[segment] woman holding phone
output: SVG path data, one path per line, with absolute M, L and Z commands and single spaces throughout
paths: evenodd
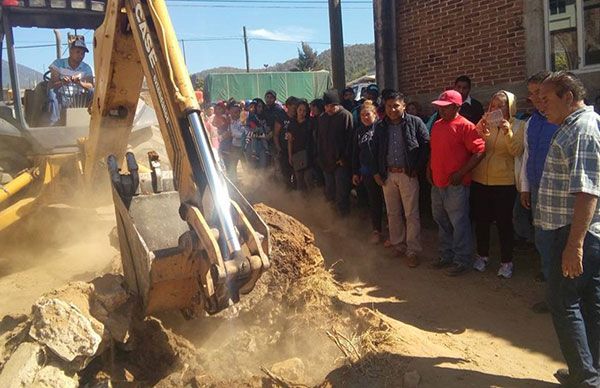
M 496 222 L 500 242 L 501 260 L 501 265 L 498 271 L 498 277 L 511 278 L 513 273 L 513 225 L 512 220 L 513 208 L 516 195 L 514 159 L 523 152 L 523 136 L 516 136 L 513 126 L 515 122 L 516 106 L 515 95 L 507 91 L 501 90 L 492 96 L 487 112 L 477 125 L 477 131 L 486 143 L 486 152 L 485 157 L 479 165 L 473 170 L 471 190 L 471 206 L 472 216 L 474 220 L 477 245 L 477 257 L 473 267 L 479 271 L 484 271 L 489 261 L 490 239 L 490 229 L 492 222 Z

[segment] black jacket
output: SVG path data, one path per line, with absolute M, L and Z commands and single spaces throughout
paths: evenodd
M 461 115 L 474 124 L 477 124 L 484 115 L 484 109 L 481 103 L 477 100 L 471 97 L 471 104 L 463 103 L 460 109 L 459 114 Z
M 406 151 L 409 174 L 417 173 L 423 170 L 426 166 L 429 156 L 430 149 L 429 140 L 429 135 L 426 126 L 420 118 L 406 113 L 401 121 L 402 131 L 407 149 Z M 384 119 L 377 124 L 374 135 L 377 146 L 378 153 L 376 158 L 378 163 L 378 173 L 384 180 L 387 176 L 387 160 L 389 136 L 388 129 L 389 123 Z
M 361 123 L 356 130 L 353 136 L 352 143 L 352 171 L 354 175 L 363 175 L 367 174 L 372 175 L 378 172 L 378 163 L 376 157 L 377 153 L 377 145 L 374 130 L 377 124 L 369 127 L 366 127 Z
M 325 171 L 332 172 L 338 167 L 337 162 L 341 161 L 344 167 L 350 168 L 351 154 L 350 141 L 352 133 L 352 115 L 340 106 L 341 109 L 335 114 L 331 116 L 325 113 L 318 117 L 317 144 L 317 159 L 321 168 Z

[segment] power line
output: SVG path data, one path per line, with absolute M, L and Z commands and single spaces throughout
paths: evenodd
M 179 2 L 183 0 L 171 0 L 173 1 L 168 3 L 168 7 L 181 8 L 209 8 L 232 9 L 278 9 L 293 9 L 316 10 L 326 10 L 328 7 L 314 6 L 304 6 L 270 5 L 253 5 L 250 7 L 239 6 L 230 4 L 229 5 L 205 4 L 188 1 L 181 4 L 173 4 L 173 2 Z M 370 10 L 373 8 L 367 7 L 345 7 L 343 11 L 354 10 Z
M 167 0 L 167 2 L 173 1 L 190 2 L 198 3 L 219 4 L 227 3 L 234 4 L 246 4 L 250 3 L 257 4 L 283 4 L 294 5 L 298 3 L 297 1 L 264 0 L 217 0 L 213 1 L 209 0 Z M 362 0 L 344 0 L 342 4 L 372 4 L 372 1 Z M 319 4 L 326 5 L 328 4 L 327 0 L 302 0 L 301 4 Z
M 330 43 L 328 42 L 321 42 L 301 41 L 288 40 L 278 39 L 262 38 L 253 37 L 248 39 L 251 40 L 264 41 L 271 42 L 292 43 L 305 43 L 319 45 L 330 45 Z
M 14 49 L 26 49 L 39 48 L 52 47 L 56 47 L 56 46 L 55 42 L 54 44 L 43 44 L 35 45 L 19 46 L 15 46 Z M 7 47 L 5 46 L 4 45 L 3 50 L 7 50 Z M 65 45 L 67 44 L 62 44 Z
M 199 42 L 222 41 L 232 41 L 236 40 L 241 41 L 243 40 L 243 36 L 229 36 L 225 37 L 213 37 L 191 38 L 187 38 L 179 39 L 179 41 L 190 42 Z M 299 44 L 304 42 L 305 43 L 316 45 L 329 45 L 329 42 L 316 42 L 312 41 L 292 40 L 274 39 L 270 38 L 250 37 L 248 41 L 256 40 L 255 41 L 275 42 L 286 43 L 295 43 Z M 54 43 L 50 43 L 46 44 L 31 45 L 21 46 L 15 46 L 14 49 L 26 49 L 41 48 L 54 47 L 57 45 Z M 61 45 L 68 49 L 68 45 L 66 42 Z M 7 47 L 3 47 L 3 51 L 7 49 Z

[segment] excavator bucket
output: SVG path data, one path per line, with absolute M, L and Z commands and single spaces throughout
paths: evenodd
M 219 247 L 222 239 L 217 230 L 209 227 L 203 215 L 211 212 L 202 212 L 192 206 L 180 205 L 180 196 L 173 188 L 172 172 L 161 171 L 156 156 L 151 156 L 152 173 L 139 173 L 134 155 L 129 152 L 126 156 L 128 172 L 122 175 L 114 157 L 109 157 L 108 164 L 111 177 L 124 275 L 130 291 L 139 296 L 146 314 L 167 310 L 180 309 L 189 317 L 197 316 L 203 310 L 211 314 L 217 313 L 239 300 L 239 294 L 250 292 L 263 271 L 268 268 L 269 235 L 268 228 L 241 194 L 229 183 L 229 189 L 234 199 L 231 204 L 232 214 L 243 249 L 238 257 L 222 258 Z

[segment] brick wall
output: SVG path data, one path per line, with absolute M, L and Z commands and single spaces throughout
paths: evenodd
M 523 0 L 397 0 L 398 63 L 400 90 L 414 97 L 435 95 L 451 84 L 459 74 L 466 74 L 471 77 L 474 89 L 497 90 L 499 85 L 522 83 L 526 77 L 525 54 L 525 33 L 523 24 Z

